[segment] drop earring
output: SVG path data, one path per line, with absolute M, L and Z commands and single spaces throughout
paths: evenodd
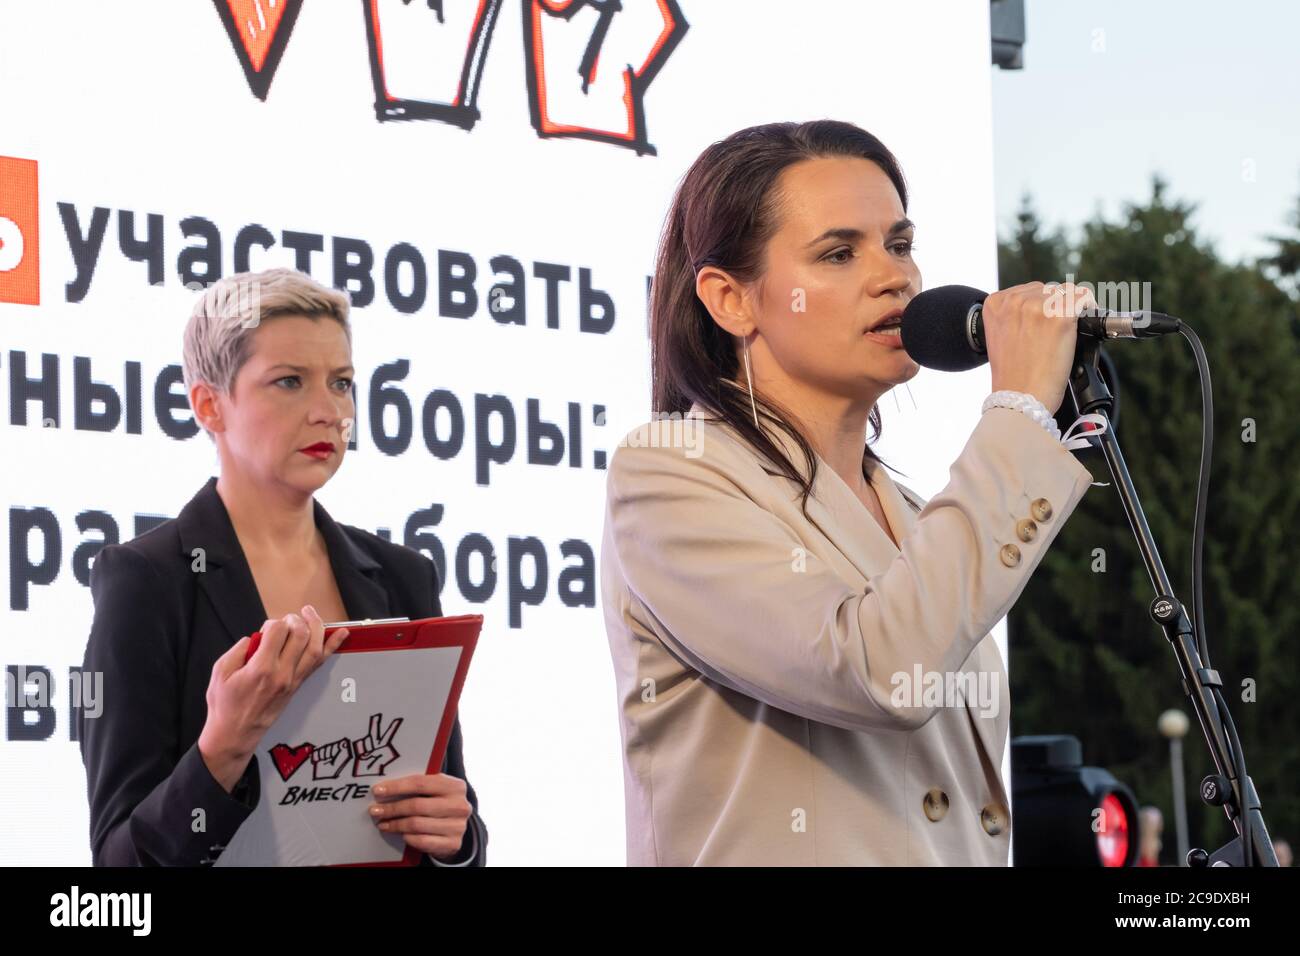
M 915 399 L 910 390 L 910 386 L 904 382 L 904 386 L 907 390 L 915 410 L 919 410 Z M 901 405 L 897 397 L 896 389 L 891 389 L 891 392 L 894 396 L 896 404 L 896 408 L 901 414 Z
M 757 415 L 752 382 L 752 378 L 748 344 L 748 336 L 742 337 L 745 368 L 749 394 L 754 421 L 756 428 L 761 431 Z

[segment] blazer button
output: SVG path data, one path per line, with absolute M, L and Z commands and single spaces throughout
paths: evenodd
M 981 823 L 986 832 L 991 836 L 998 836 L 1005 828 L 1006 820 L 999 807 L 993 804 L 988 804 L 981 811 Z
M 1003 563 L 1008 567 L 1014 567 L 1018 565 L 1020 561 L 1020 550 L 1015 544 L 1010 543 L 1003 545 L 1000 551 L 1000 557 Z
M 1052 517 L 1053 511 L 1050 502 L 1045 498 L 1038 498 L 1033 501 L 1031 505 L 1031 512 L 1034 518 L 1040 522 L 1046 522 Z
M 945 816 L 949 807 L 949 799 L 945 792 L 938 788 L 932 788 L 925 795 L 923 802 L 923 807 L 925 814 L 930 821 L 937 822 Z
M 1038 528 L 1037 524 L 1031 519 L 1025 518 L 1019 520 L 1016 526 L 1017 534 L 1021 541 L 1030 542 L 1035 538 Z

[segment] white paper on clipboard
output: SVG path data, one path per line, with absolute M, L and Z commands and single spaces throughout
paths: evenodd
M 461 645 L 333 654 L 302 684 L 255 752 L 260 776 L 260 796 L 257 806 L 217 858 L 215 866 L 299 866 L 400 863 L 407 846 L 401 835 L 380 832 L 367 811 L 375 799 L 369 790 L 374 784 L 410 774 L 425 773 L 464 650 Z

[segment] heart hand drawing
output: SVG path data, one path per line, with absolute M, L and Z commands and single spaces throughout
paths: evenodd
M 313 745 L 309 742 L 292 748 L 282 743 L 276 745 L 270 749 L 270 755 L 282 779 L 286 782 L 311 755 L 314 749 Z

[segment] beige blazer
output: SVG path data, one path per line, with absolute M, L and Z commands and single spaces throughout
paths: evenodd
M 1007 865 L 1010 831 L 1009 800 L 998 771 L 1008 733 L 1009 703 L 1004 665 L 989 630 L 1006 614 L 1093 479 L 1088 468 L 1020 411 L 995 407 L 984 414 L 950 470 L 950 482 L 927 503 L 892 479 L 882 465 L 863 460 L 900 550 L 838 475 L 822 460 L 805 520 L 795 485 L 758 456 L 728 425 L 704 422 L 698 405 L 681 421 L 652 423 L 628 433 L 610 461 L 601 568 L 603 608 L 615 673 L 623 744 L 628 864 L 635 865 Z M 803 458 L 791 441 L 772 429 L 799 469 Z

